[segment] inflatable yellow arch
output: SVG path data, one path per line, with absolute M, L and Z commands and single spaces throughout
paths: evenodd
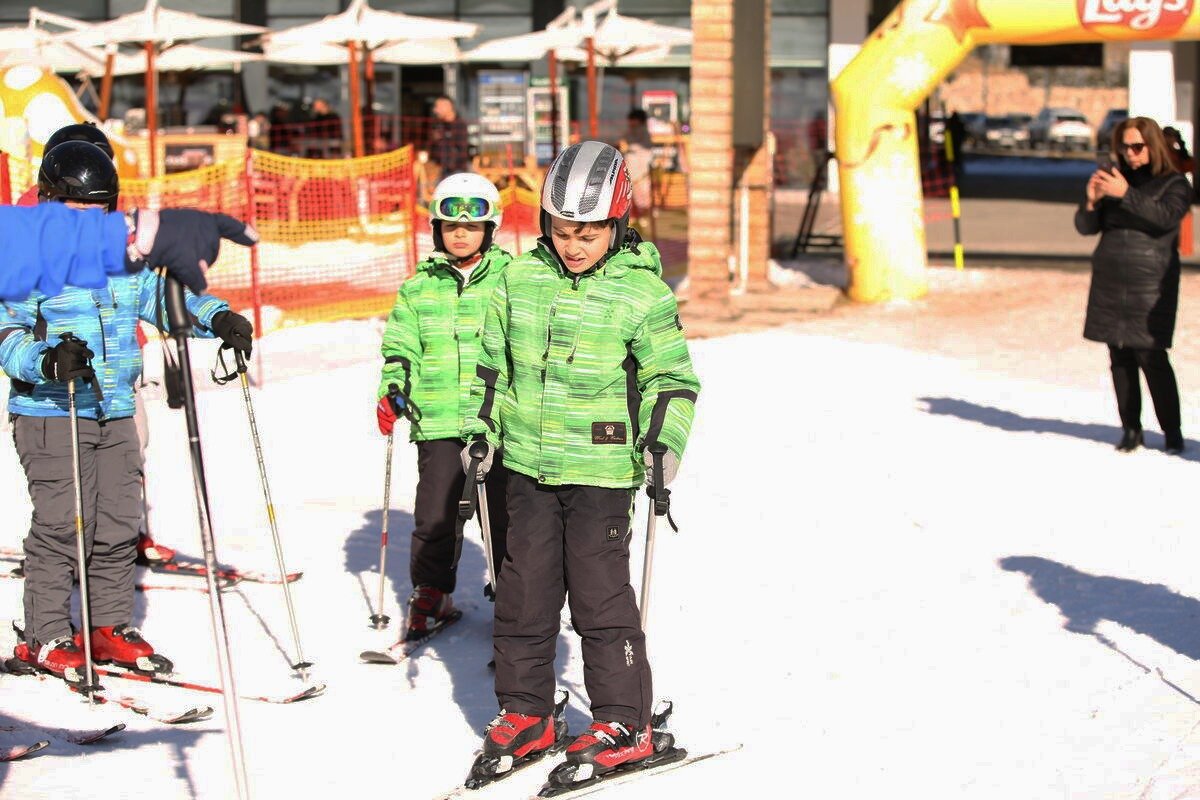
M 1051 44 L 1120 40 L 1200 39 L 1200 0 L 906 0 L 881 24 L 830 87 L 836 112 L 835 128 L 846 258 L 850 274 L 849 295 L 856 300 L 870 302 L 921 297 L 927 290 L 926 253 L 915 108 L 976 45 L 996 43 Z

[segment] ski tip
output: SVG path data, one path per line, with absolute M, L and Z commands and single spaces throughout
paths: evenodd
M 327 685 L 323 683 L 320 683 L 307 687 L 297 694 L 282 701 L 287 704 L 298 702 L 320 696 L 326 691 Z
M 214 712 L 213 708 L 209 706 L 197 706 L 174 715 L 166 715 L 156 718 L 161 722 L 172 725 L 193 723 L 206 720 L 213 716 Z
M 13 747 L 6 751 L 0 751 L 0 762 L 5 762 L 16 761 L 27 757 L 49 746 L 50 742 L 47 740 L 40 740 L 31 745 Z
M 291 583 L 296 581 L 303 577 L 304 574 L 301 570 L 300 572 L 288 573 L 285 577 L 286 582 Z
M 359 658 L 361 663 L 395 665 L 399 663 L 398 661 L 387 654 L 379 651 L 364 651 L 360 653 Z

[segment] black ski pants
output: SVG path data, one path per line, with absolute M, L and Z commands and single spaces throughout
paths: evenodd
M 418 472 L 410 565 L 410 575 L 413 586 L 428 585 L 447 593 L 455 591 L 457 575 L 453 560 L 459 502 L 462 498 L 466 478 L 460 457 L 465 442 L 457 438 L 417 442 Z M 489 473 L 485 482 L 495 569 L 499 571 L 505 555 L 508 524 L 505 495 L 508 470 L 497 463 Z
M 568 598 L 573 626 L 582 639 L 585 684 L 594 719 L 621 723 L 631 728 L 645 727 L 651 716 L 651 673 L 634 590 L 630 583 L 630 527 L 634 490 L 575 485 L 551 486 L 513 471 L 508 480 L 509 548 L 506 564 L 499 578 L 495 612 L 494 645 L 496 665 L 495 685 L 499 706 L 509 712 L 546 716 L 552 713 L 555 684 L 555 653 L 563 601 Z
M 1180 398 L 1176 378 L 1165 349 L 1140 349 L 1124 347 L 1120 348 L 1109 345 L 1111 367 L 1119 414 L 1122 426 L 1127 429 L 1141 429 L 1141 415 L 1142 405 L 1139 376 L 1139 370 L 1144 374 L 1158 420 L 1164 434 L 1179 432 L 1181 428 Z

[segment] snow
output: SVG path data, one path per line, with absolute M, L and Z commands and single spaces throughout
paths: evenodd
M 737 792 L 766 797 L 1165 798 L 1200 793 L 1200 742 L 1195 715 L 1200 694 L 1200 585 L 1193 499 L 1200 443 L 1191 439 L 1186 459 L 1164 456 L 1147 399 L 1148 449 L 1122 456 L 1109 445 L 1118 435 L 1102 347 L 1089 345 L 1020 360 L 1017 332 L 997 327 L 993 343 L 955 349 L 897 333 L 923 309 L 905 306 L 691 343 L 703 387 L 694 435 L 672 497 L 680 534 L 659 527 L 649 633 L 656 696 L 674 699 L 673 731 L 695 754 L 742 745 L 736 752 L 607 791 L 622 798 L 721 797 Z M 456 600 L 466 617 L 399 668 L 360 665 L 356 654 L 392 643 L 405 599 L 416 462 L 410 445 L 396 447 L 385 599 L 393 626 L 382 634 L 367 627 L 376 596 L 385 444 L 373 420 L 379 322 L 346 322 L 277 331 L 262 341 L 266 383 L 252 391 L 289 569 L 306 573 L 293 587 L 304 651 L 329 689 L 324 696 L 292 706 L 240 703 L 252 796 L 311 798 L 381 790 L 406 798 L 433 798 L 460 785 L 495 705 L 489 670 L 491 606 L 481 597 L 485 560 L 473 529 L 467 537 Z M 110 680 L 109 687 L 171 709 L 202 702 L 218 709 L 212 721 L 173 728 L 105 708 L 86 709 L 53 682 L 0 676 L 0 748 L 32 738 L 4 726 L 88 729 L 123 720 L 129 730 L 90 748 L 57 741 L 36 757 L 0 768 L 0 797 L 233 798 L 221 697 Z M 276 570 L 239 387 L 214 387 L 207 375 L 212 343 L 192 346 L 217 550 L 223 560 L 249 569 Z M 280 587 L 244 583 L 223 595 L 240 691 L 277 695 L 301 687 L 286 667 L 293 649 Z M 199 547 L 183 416 L 151 402 L 150 481 L 153 529 L 159 541 L 198 557 Z M 217 681 L 206 598 L 201 593 L 157 591 L 138 596 L 136 622 L 189 680 Z M 577 639 L 566 627 L 560 639 L 559 684 L 572 693 L 568 721 L 575 732 L 588 723 Z M 5 446 L 0 461 L 10 533 L 0 546 L 16 547 L 29 510 L 15 454 Z M 936 285 L 950 294 L 994 291 L 1016 272 L 939 274 Z M 548 763 L 468 797 L 523 798 L 537 790 Z M 1200 410 L 1183 365 L 1185 432 L 1200 430 Z M 21 583 L 0 580 L 0 607 L 18 613 Z M 639 576 L 644 516 L 638 513 L 633 578 Z M 146 583 L 195 585 L 196 579 L 148 574 Z

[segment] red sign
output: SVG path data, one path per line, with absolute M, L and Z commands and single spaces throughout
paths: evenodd
M 1169 35 L 1179 31 L 1193 11 L 1194 0 L 1076 0 L 1081 25 L 1089 29 L 1101 29 L 1109 27 L 1125 28 L 1140 33 L 1152 32 L 1161 35 Z

